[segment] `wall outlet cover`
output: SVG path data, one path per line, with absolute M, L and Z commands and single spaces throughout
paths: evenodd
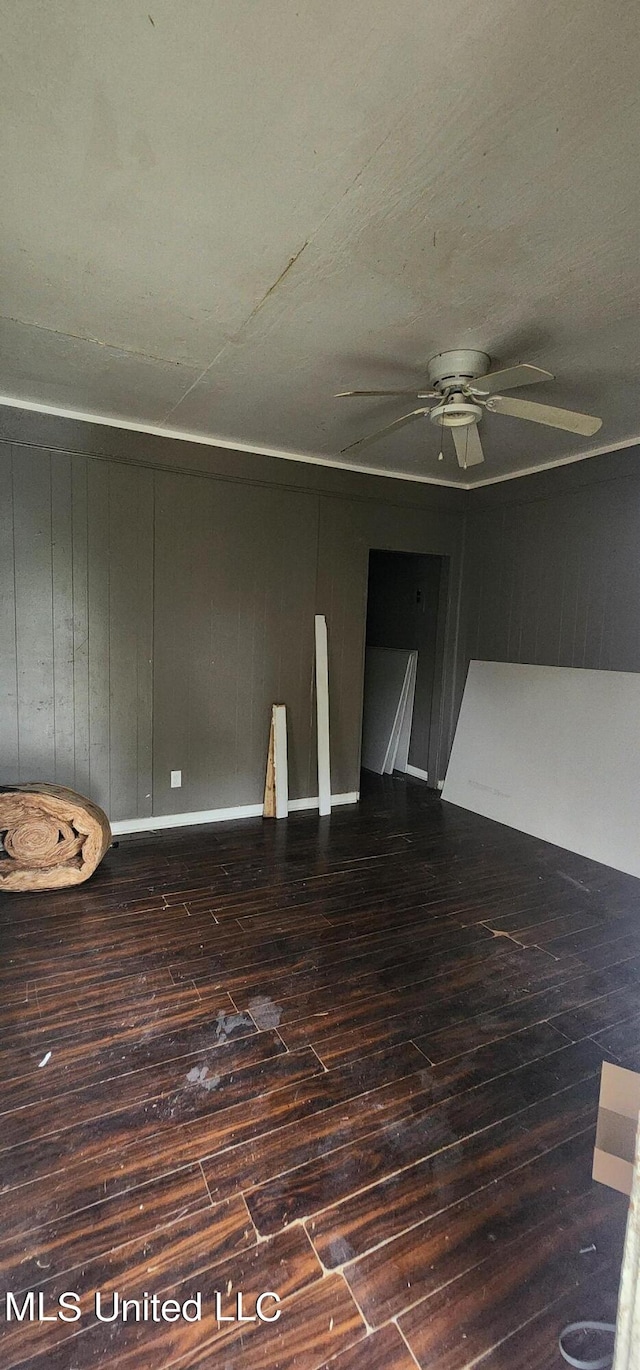
M 171 774 L 171 788 L 180 788 L 182 784 L 182 775 L 181 770 L 172 770 L 170 774 Z

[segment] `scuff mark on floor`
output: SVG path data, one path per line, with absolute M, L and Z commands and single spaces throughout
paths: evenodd
M 250 1018 L 246 1013 L 238 1012 L 234 1014 L 227 1014 L 222 1010 L 218 1012 L 216 1022 L 216 1040 L 224 1044 L 235 1031 L 244 1027 L 251 1030 L 253 1025 Z
M 200 1067 L 195 1066 L 187 1073 L 186 1080 L 188 1085 L 193 1086 L 198 1086 L 208 1091 L 212 1091 L 216 1089 L 222 1077 L 218 1074 L 209 1075 L 209 1068 L 206 1064 Z
M 249 1010 L 258 1028 L 263 1030 L 277 1028 L 282 1018 L 282 1009 L 267 995 L 257 995 L 249 1001 Z
M 579 889 L 590 894 L 592 892 L 589 886 L 586 885 L 578 879 L 563 871 L 559 870 L 554 872 L 562 879 Z
M 485 925 L 492 934 L 494 938 L 503 938 L 511 941 L 520 948 L 526 949 L 525 945 L 514 936 L 508 932 L 494 929 L 485 924 Z

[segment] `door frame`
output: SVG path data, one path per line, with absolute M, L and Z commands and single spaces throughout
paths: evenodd
M 361 691 L 359 718 L 359 735 L 358 758 L 361 770 L 362 733 L 364 702 L 364 683 L 370 560 L 372 553 L 380 552 L 415 557 L 424 556 L 435 557 L 441 562 L 438 594 L 434 674 L 430 714 L 430 730 L 428 754 L 428 783 L 430 788 L 441 789 L 452 739 L 453 721 L 455 713 L 455 690 L 460 586 L 457 587 L 456 603 L 451 603 L 455 588 L 451 571 L 451 555 L 440 551 L 431 551 L 424 548 L 368 546 L 363 621 Z

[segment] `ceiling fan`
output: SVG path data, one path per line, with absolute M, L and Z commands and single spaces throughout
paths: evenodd
M 341 392 L 335 397 L 409 396 L 418 400 L 437 399 L 436 405 L 417 408 L 383 428 L 342 448 L 343 454 L 363 447 L 404 426 L 428 415 L 431 422 L 442 430 L 451 429 L 458 463 L 464 469 L 485 461 L 478 426 L 484 410 L 527 420 L 588 437 L 599 430 L 603 420 L 587 415 L 522 399 L 505 397 L 499 392 L 556 378 L 550 372 L 529 364 L 522 364 L 492 372 L 487 370 L 491 359 L 484 352 L 468 349 L 442 352 L 428 362 L 428 389 L 390 390 L 366 390 Z

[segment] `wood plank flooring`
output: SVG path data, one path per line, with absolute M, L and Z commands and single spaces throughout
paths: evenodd
M 89 885 L 66 893 L 6 896 L 1 910 L 0 1021 L 0 1265 L 4 1292 L 42 1294 L 44 1313 L 55 1316 L 62 1292 L 78 1292 L 79 1322 L 0 1319 L 1 1364 L 44 1370 L 215 1367 L 226 1370 L 512 1370 L 560 1370 L 557 1333 L 574 1318 L 614 1318 L 627 1204 L 624 1198 L 590 1180 L 600 1066 L 604 1058 L 640 1069 L 640 882 L 442 803 L 419 782 L 368 778 L 359 808 L 338 810 L 329 820 L 298 813 L 284 823 L 253 821 L 120 840 Z M 93 1305 L 96 1291 L 141 1301 L 145 1292 L 182 1302 L 202 1294 L 202 1320 L 99 1322 Z M 229 1318 L 239 1290 L 251 1315 L 257 1294 L 273 1290 L 282 1301 L 277 1322 L 217 1321 L 216 1292 Z

